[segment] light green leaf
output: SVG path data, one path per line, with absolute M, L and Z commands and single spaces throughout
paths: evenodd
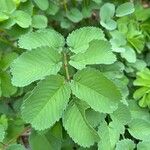
M 20 144 L 13 144 L 9 145 L 6 149 L 7 150 L 25 150 L 25 148 Z
M 92 40 L 94 41 L 90 42 L 89 47 L 86 52 L 82 53 L 78 53 L 78 54 L 72 56 L 70 62 L 69 61 L 70 65 L 71 65 L 78 69 L 82 69 L 86 67 L 86 65 L 97 64 L 111 64 L 115 62 L 116 61 L 116 57 L 115 56 L 112 52 L 111 49 L 111 44 L 110 46 L 109 42 L 101 40 Z
M 2 142 L 5 136 L 5 130 L 3 126 L 3 125 L 0 124 L 0 142 Z
M 52 74 L 56 74 L 60 69 L 62 63 L 60 62 L 61 58 L 61 56 L 57 51 L 52 48 L 48 47 L 40 47 L 42 48 L 33 49 L 35 50 L 25 52 L 18 57 L 18 58 L 14 60 L 11 66 L 11 72 L 13 76 L 12 81 L 13 85 L 21 87 L 25 86 L 37 80 L 42 79 L 46 76 Z
M 65 82 L 64 78 L 59 75 L 56 76 L 52 75 L 47 77 L 43 80 L 38 83 L 38 84 L 24 102 L 22 106 L 22 116 L 24 120 L 28 123 L 31 123 L 32 127 L 38 130 L 43 130 L 52 127 L 56 121 L 58 121 L 61 117 L 63 112 L 66 107 L 69 100 L 70 94 L 70 89 L 68 84 L 66 83 Z
M 129 112 L 128 106 L 125 105 L 121 103 L 118 105 L 117 111 L 116 109 L 112 114 L 109 115 L 111 116 L 112 120 L 117 120 L 119 122 L 123 125 L 125 125 L 130 122 L 131 118 L 130 110 Z
M 13 18 L 18 25 L 23 28 L 28 28 L 31 24 L 31 16 L 27 13 L 21 10 L 19 10 L 15 11 L 12 15 L 11 18 Z
M 59 5 L 56 3 L 55 5 L 55 1 L 50 1 L 49 4 L 50 2 L 49 7 L 46 12 L 46 13 L 50 15 L 54 15 L 58 12 L 59 8 Z
M 40 28 L 38 29 L 42 28 L 46 28 L 47 26 L 48 21 L 46 17 L 47 16 L 41 15 L 34 15 L 32 19 L 32 26 L 35 28 Z
M 38 7 L 42 10 L 44 10 L 48 9 L 49 5 L 49 1 L 47 0 L 41 0 L 43 1 L 39 0 L 34 0 L 34 1 Z
M 116 12 L 116 16 L 118 17 L 122 17 L 130 14 L 134 12 L 135 11 L 134 4 L 131 2 L 128 2 L 124 3 L 117 7 Z
M 66 15 L 68 19 L 75 23 L 76 23 L 82 20 L 83 18 L 83 16 L 81 12 L 76 8 L 71 8 L 70 12 L 69 10 Z
M 112 30 L 116 29 L 117 25 L 117 24 L 114 20 L 110 19 L 108 20 L 104 21 L 106 22 L 101 21 L 100 24 L 105 28 L 108 30 Z
M 35 48 L 43 46 L 47 46 L 55 48 L 59 50 L 63 48 L 60 47 L 63 47 L 65 43 L 63 36 L 55 31 L 51 29 L 42 29 L 44 30 L 39 30 L 35 32 L 31 32 L 24 35 L 20 37 L 18 45 L 22 48 L 30 50 Z
M 107 20 L 108 20 L 114 16 L 115 12 L 115 5 L 111 3 L 105 3 L 100 9 L 100 19 L 105 22 Z
M 93 69 L 85 69 L 81 71 L 79 71 L 77 72 L 73 79 L 74 79 L 71 83 L 73 94 L 75 94 L 78 98 L 83 100 L 87 102 L 91 107 L 93 109 L 96 111 L 102 112 L 105 113 L 110 113 L 117 109 L 118 104 L 122 98 L 120 93 L 118 89 L 114 83 L 110 80 L 105 77 L 100 71 Z
M 116 124 L 112 126 L 108 126 L 106 122 L 104 121 L 100 124 L 98 132 L 101 139 L 100 140 L 98 144 L 98 150 L 107 150 L 105 149 L 109 150 L 113 150 L 115 147 L 116 142 L 119 140 L 120 134 L 117 129 Z
M 134 50 L 135 49 L 130 48 L 132 47 L 126 46 L 124 47 L 125 51 L 121 53 L 121 56 L 126 59 L 129 63 L 135 63 L 136 61 L 136 54 Z
M 84 147 L 89 147 L 99 140 L 99 137 L 97 133 L 87 121 L 86 117 L 85 116 L 85 110 L 88 108 L 87 105 L 84 104 L 84 102 L 80 102 L 79 100 L 74 99 L 67 108 L 64 114 L 63 119 L 63 125 L 64 127 L 67 131 L 69 135 L 75 142 Z
M 134 150 L 135 146 L 135 144 L 132 140 L 128 139 L 126 139 L 119 141 L 116 145 L 116 146 L 115 150 L 124 150 L 122 149 L 127 150 Z
M 5 13 L 10 14 L 16 9 L 16 5 L 15 4 L 13 1 L 14 0 L 0 0 L 0 11 Z
M 85 52 L 88 48 L 89 47 L 89 43 L 93 40 L 105 40 L 105 38 L 103 32 L 100 28 L 92 27 L 85 27 L 78 29 L 74 31 L 70 34 L 69 35 L 67 38 L 67 45 L 68 45 L 70 50 L 75 53 Z
M 150 146 L 150 141 L 141 141 L 143 142 L 139 142 L 137 145 L 137 150 L 149 150 Z
M 29 138 L 29 143 L 32 149 L 33 150 L 42 150 L 44 146 L 44 150 L 53 150 L 53 149 L 50 143 L 44 134 L 37 133 L 36 131 L 32 131 L 32 132 Z
M 117 27 L 117 23 L 112 19 L 114 15 L 115 11 L 115 5 L 111 3 L 106 3 L 101 7 L 100 12 L 100 24 L 105 28 L 109 30 L 113 30 Z
M 11 77 L 8 73 L 4 72 L 1 72 L 0 75 L 0 81 L 1 79 L 0 87 L 2 92 L 2 96 L 7 97 L 9 97 L 14 94 L 17 90 L 17 88 L 12 85 L 11 82 Z
M 0 22 L 4 21 L 10 18 L 9 17 L 9 16 L 2 12 L 0 12 Z
M 149 140 L 150 134 L 150 127 L 149 129 L 150 125 L 150 121 L 148 119 L 148 121 L 141 119 L 134 119 L 128 124 L 129 128 L 128 130 L 131 135 L 136 138 L 142 140 Z

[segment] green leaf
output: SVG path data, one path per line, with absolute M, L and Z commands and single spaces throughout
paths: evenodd
M 105 3 L 100 9 L 100 19 L 105 22 L 107 20 L 108 20 L 114 16 L 115 12 L 115 5 L 111 3 Z
M 116 12 L 116 16 L 118 17 L 122 17 L 130 14 L 134 12 L 135 11 L 134 4 L 131 2 L 127 2 L 123 4 L 121 4 L 121 5 L 117 7 Z
M 116 110 L 111 114 L 110 115 L 112 120 L 116 120 L 123 125 L 125 125 L 130 122 L 131 118 L 131 116 L 130 112 L 128 108 L 129 107 L 123 104 L 121 102 L 118 106 L 117 110 Z
M 49 7 L 46 12 L 46 13 L 50 15 L 54 15 L 59 11 L 59 7 L 56 2 L 56 5 L 54 0 L 54 2 L 52 1 L 48 2 L 50 3 L 49 6 Z
M 33 130 L 29 138 L 29 143 L 32 149 L 33 150 L 39 150 L 43 149 L 43 145 L 44 146 L 44 150 L 52 150 L 53 149 L 50 143 L 44 134 L 41 134 L 34 131 Z
M 7 70 L 10 66 L 10 64 L 11 64 L 13 60 L 17 58 L 18 54 L 14 52 L 11 52 L 4 54 L 1 59 L 0 62 L 0 67 L 3 71 Z
M 25 52 L 18 57 L 18 58 L 14 60 L 11 66 L 11 72 L 13 76 L 12 81 L 13 85 L 21 87 L 25 86 L 37 80 L 42 79 L 46 76 L 52 74 L 56 74 L 60 69 L 62 63 L 60 62 L 61 58 L 61 56 L 57 51 L 52 48 L 48 47 L 40 47 L 42 48 L 33 49 L 35 50 Z
M 40 28 L 38 29 L 42 28 L 46 28 L 47 26 L 48 21 L 46 17 L 47 16 L 41 15 L 34 15 L 32 19 L 32 26 L 35 28 Z
M 137 150 L 149 150 L 150 146 L 150 141 L 141 141 L 143 142 L 139 142 L 137 145 Z
M 5 130 L 3 126 L 3 125 L 0 124 L 0 142 L 2 142 L 5 137 Z
M 10 18 L 9 17 L 9 16 L 2 12 L 0 12 L 0 22 L 4 21 Z
M 85 27 L 78 29 L 74 31 L 70 34 L 69 35 L 67 38 L 67 45 L 68 45 L 70 50 L 75 53 L 78 54 L 76 53 L 84 52 L 88 49 L 89 45 L 89 43 L 93 40 L 105 40 L 105 38 L 103 32 L 100 28 L 92 27 Z
M 99 140 L 99 137 L 97 133 L 87 121 L 86 117 L 85 116 L 85 110 L 89 107 L 83 103 L 85 102 L 80 101 L 76 99 L 74 99 L 69 105 L 66 110 L 63 117 L 63 125 L 64 127 L 67 131 L 69 135 L 75 142 L 84 147 L 89 147 Z
M 100 125 L 98 131 L 100 138 L 101 138 L 98 144 L 98 150 L 107 150 L 105 149 L 109 150 L 113 150 L 115 147 L 116 142 L 119 140 L 120 134 L 117 129 L 116 124 L 112 126 L 108 126 L 106 122 L 104 120 Z
M 1 72 L 0 75 L 0 79 L 1 81 L 0 86 L 2 93 L 3 96 L 5 97 L 9 97 L 14 94 L 17 90 L 17 88 L 12 85 L 11 82 L 11 77 L 8 73 L 4 72 Z
M 42 29 L 44 30 L 39 30 L 35 32 L 31 32 L 24 35 L 20 37 L 18 45 L 19 45 L 19 47 L 30 50 L 35 48 L 43 46 L 47 46 L 55 48 L 59 50 L 64 46 L 65 42 L 63 36 L 55 31 L 51 29 Z
M 38 7 L 42 10 L 44 10 L 48 9 L 49 5 L 49 1 L 47 0 L 41 0 L 43 1 L 39 0 L 34 0 L 34 1 Z
M 137 139 L 144 140 L 148 140 L 150 136 L 150 127 L 149 129 L 150 125 L 150 121 L 148 119 L 148 121 L 141 119 L 134 119 L 128 124 L 129 128 L 128 130 L 131 135 Z
M 15 4 L 13 1 L 14 0 L 0 0 L 0 11 L 5 13 L 10 14 L 16 9 L 16 5 Z
M 99 23 L 105 28 L 108 30 L 112 30 L 116 29 L 117 25 L 117 24 L 114 20 L 110 19 L 104 22 L 102 21 Z
M 110 113 L 117 109 L 118 104 L 122 98 L 120 93 L 118 89 L 114 83 L 110 80 L 105 77 L 100 71 L 93 69 L 83 69 L 85 70 L 78 71 L 74 77 L 72 82 L 71 83 L 73 94 L 75 94 L 78 98 L 87 102 L 91 107 L 93 109 L 96 111 L 102 112 L 105 113 Z
M 71 8 L 70 12 L 69 10 L 66 15 L 68 19 L 75 23 L 76 23 L 82 20 L 83 18 L 83 16 L 81 12 L 76 8 Z
M 70 65 L 71 65 L 78 69 L 82 69 L 86 67 L 86 65 L 97 64 L 111 64 L 115 62 L 116 60 L 116 58 L 114 54 L 112 53 L 111 46 L 109 43 L 109 42 L 101 40 L 92 40 L 94 41 L 90 42 L 89 47 L 86 52 L 82 53 L 78 53 L 78 54 L 72 56 L 70 62 L 69 61 Z
M 31 24 L 31 16 L 27 13 L 21 10 L 19 10 L 15 11 L 12 15 L 11 18 L 13 18 L 18 25 L 23 28 L 28 28 Z
M 135 49 L 130 48 L 132 47 L 126 46 L 124 47 L 125 51 L 121 53 L 121 56 L 126 59 L 129 63 L 135 63 L 136 61 L 136 54 L 134 50 Z
M 100 12 L 100 24 L 105 28 L 109 30 L 113 30 L 117 27 L 117 23 L 112 19 L 114 15 L 115 11 L 115 5 L 111 3 L 106 3 L 101 7 Z
M 24 102 L 22 106 L 22 116 L 25 121 L 32 124 L 32 127 L 38 130 L 43 130 L 53 126 L 53 124 L 61 118 L 63 112 L 66 107 L 69 100 L 70 94 L 70 89 L 68 84 L 66 83 L 65 82 L 64 78 L 58 75 L 56 76 L 52 75 L 47 77 L 46 78 L 38 83 L 38 84 Z
M 127 150 L 133 150 L 135 148 L 135 144 L 132 140 L 128 139 L 126 139 L 119 141 L 116 145 L 116 146 L 115 150 L 124 150 L 122 149 Z
M 13 144 L 9 145 L 6 149 L 7 150 L 25 150 L 25 148 L 20 144 Z

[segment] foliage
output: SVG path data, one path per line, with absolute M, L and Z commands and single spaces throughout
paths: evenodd
M 129 150 L 149 150 L 150 144 L 150 116 L 149 112 L 150 106 L 150 7 L 148 1 L 144 4 L 139 1 L 131 2 L 124 0 L 116 1 L 118 0 L 61 0 L 0 0 L 0 150 L 24 150 L 30 148 L 33 150 L 71 150 L 75 149 L 80 150 L 120 150 L 124 149 Z

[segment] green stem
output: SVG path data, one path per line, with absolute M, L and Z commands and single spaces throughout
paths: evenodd
M 70 81 L 70 79 L 69 71 L 68 66 L 67 55 L 64 51 L 63 55 L 64 57 L 64 66 L 66 74 L 67 81 Z
M 67 5 L 67 1 L 65 0 L 63 0 L 63 2 L 64 8 L 67 13 L 68 10 Z

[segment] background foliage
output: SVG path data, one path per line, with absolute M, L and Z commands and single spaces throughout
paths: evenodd
M 0 0 L 0 150 L 23 150 L 27 149 L 38 150 L 97 150 L 150 150 L 150 116 L 149 112 L 150 106 L 150 7 L 149 1 L 105 0 L 5 0 Z

